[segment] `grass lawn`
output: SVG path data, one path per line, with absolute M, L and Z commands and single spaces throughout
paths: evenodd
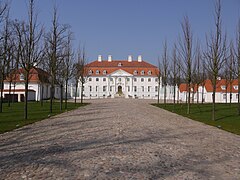
M 232 104 L 231 106 L 228 104 L 216 104 L 216 119 L 215 121 L 211 120 L 212 106 L 212 104 L 198 104 L 200 105 L 195 104 L 191 104 L 191 113 L 189 114 L 185 113 L 187 112 L 187 105 L 185 104 L 176 104 L 175 106 L 175 110 L 173 110 L 173 104 L 166 104 L 166 108 L 163 104 L 153 104 L 153 105 L 167 110 L 178 114 L 189 118 L 194 120 L 202 122 L 206 124 L 221 128 L 221 129 L 240 135 L 240 116 L 237 115 L 237 104 Z
M 28 105 L 28 120 L 24 120 L 24 103 L 13 103 L 9 108 L 6 102 L 3 105 L 3 113 L 0 113 L 0 133 L 1 133 L 15 129 L 23 126 L 29 124 L 42 120 L 47 118 L 50 113 L 49 112 L 50 103 L 48 102 L 44 102 L 42 108 L 40 102 L 29 102 Z M 59 102 L 54 102 L 53 105 L 53 113 L 50 115 L 52 116 L 67 111 L 64 109 L 60 112 L 60 106 Z M 68 103 L 68 111 L 71 110 L 75 109 L 81 106 L 85 106 L 87 104 L 83 104 L 77 103 L 76 105 L 73 103 Z M 63 103 L 63 108 L 64 108 L 64 104 Z

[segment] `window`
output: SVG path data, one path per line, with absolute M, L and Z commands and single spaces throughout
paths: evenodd
M 122 63 L 118 63 L 119 68 L 121 65 L 122 67 Z
M 155 78 L 155 82 L 158 82 L 158 78 Z
M 141 82 L 144 82 L 144 78 L 141 78 Z
M 97 76 L 100 72 L 99 70 L 96 70 L 96 71 Z
M 113 81 L 113 78 L 110 78 L 110 81 Z
M 130 80 L 130 78 L 127 78 L 128 83 Z
M 107 73 L 107 71 L 105 69 L 103 72 L 103 75 L 106 75 Z
M 134 86 L 134 92 L 137 92 L 137 86 Z
M 118 81 L 121 82 L 121 78 L 118 78 Z
M 158 86 L 155 86 L 155 92 L 158 92 Z
M 96 78 L 96 81 L 99 81 L 99 78 Z
M 142 86 L 142 92 L 144 92 L 144 86 Z
M 112 92 L 112 86 L 110 86 L 110 92 Z
M 98 86 L 96 86 L 96 93 L 98 90 Z
M 141 72 L 141 75 L 144 75 L 145 73 L 143 69 Z
M 91 75 L 93 73 L 92 69 L 91 71 L 90 69 L 88 74 Z
M 106 81 L 106 78 L 103 78 L 103 81 Z
M 24 74 L 22 72 L 20 75 L 20 80 L 24 80 Z
M 226 94 L 223 94 L 223 99 L 226 99 Z
M 130 86 L 128 86 L 128 92 L 130 92 Z
M 137 69 L 136 71 L 135 69 L 133 74 L 136 75 L 138 74 Z
M 233 88 L 236 90 L 238 90 L 238 85 L 234 85 Z
M 103 92 L 107 92 L 106 91 L 107 86 L 103 86 Z
M 153 74 L 152 73 L 149 69 L 148 74 L 149 75 Z
M 134 78 L 134 82 L 137 82 L 137 78 Z
M 89 86 L 90 93 L 92 90 L 92 86 Z
M 148 86 L 148 92 L 150 92 L 151 86 Z
M 92 78 L 89 78 L 89 81 L 92 81 Z
M 224 85 L 222 86 L 221 87 L 222 90 L 226 90 L 226 86 Z
M 148 78 L 148 82 L 151 82 L 151 78 Z

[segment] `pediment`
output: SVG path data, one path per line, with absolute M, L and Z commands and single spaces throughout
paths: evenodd
M 112 73 L 108 75 L 110 76 L 133 76 L 133 75 L 121 69 L 117 70 Z

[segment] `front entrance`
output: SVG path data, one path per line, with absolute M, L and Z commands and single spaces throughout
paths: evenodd
M 121 95 L 122 95 L 123 91 L 122 93 L 122 86 L 118 86 L 118 94 Z

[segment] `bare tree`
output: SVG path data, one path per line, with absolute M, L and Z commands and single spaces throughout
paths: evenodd
M 163 47 L 162 63 L 162 83 L 164 87 L 164 105 L 166 106 L 167 90 L 167 83 L 168 77 L 169 67 L 168 56 L 167 47 L 167 43 L 165 40 Z
M 207 50 L 205 53 L 205 57 L 207 61 L 207 65 L 208 71 L 210 75 L 213 87 L 212 102 L 212 120 L 216 120 L 215 115 L 216 110 L 215 103 L 215 99 L 216 89 L 217 79 L 219 75 L 219 71 L 220 71 L 224 62 L 226 55 L 226 35 L 223 35 L 222 29 L 221 10 L 221 1 L 217 0 L 215 4 L 215 32 L 211 32 L 210 37 L 207 37 Z
M 55 85 L 57 82 L 57 73 L 65 55 L 64 52 L 64 47 L 65 43 L 64 39 L 65 39 L 67 35 L 66 34 L 68 27 L 69 26 L 65 25 L 59 24 L 57 16 L 57 8 L 54 8 L 52 23 L 52 26 L 50 30 L 45 36 L 45 50 L 47 55 L 46 59 L 47 68 L 51 78 L 50 79 L 50 113 L 54 112 L 53 111 L 53 100 L 55 96 Z
M 74 53 L 72 47 L 72 34 L 69 30 L 68 34 L 67 39 L 66 45 L 65 52 L 66 57 L 65 55 L 63 63 L 64 65 L 63 70 L 62 70 L 65 83 L 65 109 L 67 109 L 67 104 L 68 96 L 67 98 L 68 90 L 68 84 L 70 79 L 73 75 L 73 59 Z
M 76 103 L 76 99 L 78 86 L 78 82 L 82 83 L 80 84 L 81 88 L 80 97 L 81 101 L 80 99 L 81 105 L 83 102 L 83 97 L 84 85 L 87 81 L 89 76 L 89 71 L 88 73 L 89 68 L 87 64 L 86 54 L 84 46 L 82 49 L 79 47 L 77 55 L 77 61 L 74 65 L 75 70 L 74 74 L 75 84 L 75 105 Z
M 181 24 L 183 35 L 182 40 L 181 38 L 179 42 L 180 49 L 180 53 L 182 61 L 183 61 L 181 69 L 185 76 L 187 83 L 187 89 L 188 93 L 187 100 L 188 107 L 187 108 L 187 114 L 189 114 L 190 113 L 191 93 L 192 78 L 193 66 L 193 51 L 192 53 L 193 45 L 193 37 L 190 23 L 188 17 L 189 16 L 185 16 L 183 21 Z
M 238 114 L 240 117 L 240 18 L 238 21 L 236 37 L 237 37 L 236 40 L 236 70 L 235 72 L 237 73 L 235 73 L 238 79 Z
M 158 92 L 157 97 L 157 102 L 159 105 L 160 97 L 160 90 L 161 76 L 161 62 L 159 56 L 157 61 L 158 65 L 158 69 L 156 71 L 158 83 L 157 90 L 157 94 Z
M 177 47 L 175 43 L 174 44 L 174 45 L 172 53 L 172 59 L 171 57 L 172 62 L 171 67 L 172 71 L 171 75 L 172 73 L 172 84 L 174 88 L 173 97 L 173 101 L 174 107 L 173 105 L 173 110 L 175 110 L 176 98 L 176 87 L 178 78 L 177 63 L 178 63 L 177 60 L 178 62 L 177 53 Z
M 0 113 L 2 112 L 3 108 L 3 99 L 4 81 L 5 79 L 10 70 L 10 65 L 12 60 L 10 52 L 12 47 L 11 38 L 12 34 L 12 30 L 10 28 L 9 11 L 10 10 L 6 9 L 7 12 L 5 17 L 3 18 L 4 20 L 4 26 L 2 32 L 1 30 L 0 39 L 0 88 L 1 92 L 0 97 Z
M 23 67 L 23 71 L 25 82 L 25 95 L 24 99 L 25 105 L 24 118 L 27 119 L 28 117 L 28 90 L 29 80 L 31 75 L 30 73 L 31 69 L 41 61 L 43 53 L 41 45 L 41 40 L 43 32 L 43 28 L 39 28 L 39 24 L 37 24 L 37 14 L 34 13 L 35 7 L 34 9 L 34 4 L 35 0 L 29 0 L 28 18 L 28 22 L 16 23 L 15 26 L 18 35 L 18 39 L 20 46 L 20 62 L 22 69 Z
M 196 47 L 195 53 L 196 52 L 194 65 L 195 65 L 193 73 L 193 85 L 194 89 L 195 89 L 196 89 L 197 101 L 197 105 L 199 102 L 199 87 L 202 82 L 203 81 L 201 77 L 202 77 L 201 72 L 202 74 L 202 69 L 203 71 L 201 64 L 202 66 L 202 56 L 200 44 L 198 41 Z M 195 90 L 193 92 L 194 94 L 195 92 Z

